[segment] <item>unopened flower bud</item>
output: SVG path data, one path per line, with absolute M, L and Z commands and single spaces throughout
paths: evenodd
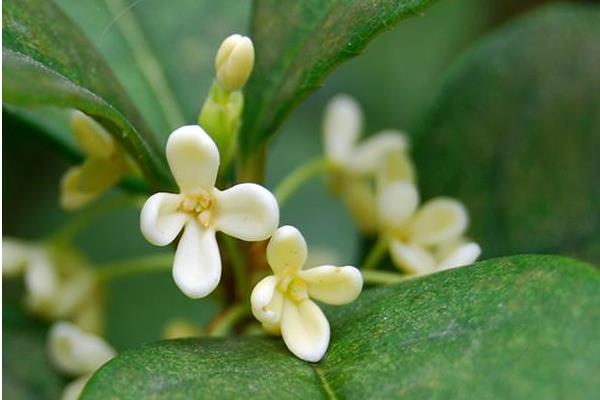
M 217 72 L 217 78 L 219 82 L 226 91 L 231 92 L 241 90 L 246 83 L 252 71 L 254 63 L 254 49 L 253 44 L 250 38 L 237 34 L 233 34 L 223 41 L 217 53 L 215 60 L 215 68 Z

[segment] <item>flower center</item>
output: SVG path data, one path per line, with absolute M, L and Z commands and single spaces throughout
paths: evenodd
M 308 298 L 307 285 L 304 280 L 298 277 L 291 275 L 286 275 L 278 284 L 277 288 L 286 296 L 290 299 L 295 302 L 299 302 Z
M 207 227 L 210 225 L 212 216 L 211 209 L 213 202 L 209 194 L 203 190 L 199 190 L 189 194 L 182 195 L 182 199 L 179 205 L 179 210 L 190 214 L 196 218 L 202 226 Z

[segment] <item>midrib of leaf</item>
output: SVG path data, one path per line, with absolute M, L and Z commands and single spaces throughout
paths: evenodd
M 338 400 L 338 397 L 333 389 L 327 380 L 325 375 L 321 369 L 315 364 L 310 363 L 310 365 L 318 379 L 319 383 L 323 390 L 329 400 Z
M 122 0 L 104 0 L 105 5 L 113 17 L 113 22 L 120 30 L 125 40 L 132 51 L 135 60 L 157 101 L 162 111 L 164 117 L 169 127 L 173 129 L 178 126 L 182 125 L 185 120 L 183 113 L 172 88 L 170 86 L 160 62 L 155 55 L 149 43 L 146 38 L 142 27 L 131 9 L 134 7 L 125 5 Z

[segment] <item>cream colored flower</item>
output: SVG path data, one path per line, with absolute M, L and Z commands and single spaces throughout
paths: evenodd
M 390 164 L 394 169 L 403 169 L 395 174 L 403 174 L 406 179 L 412 180 L 414 176 L 412 165 L 406 154 L 408 143 L 407 139 L 403 132 L 396 130 L 385 130 L 373 135 L 361 143 L 357 143 L 362 130 L 363 120 L 362 112 L 357 102 L 348 95 L 338 95 L 331 100 L 327 106 L 324 117 L 323 126 L 325 156 L 329 162 L 332 171 L 330 181 L 333 192 L 339 194 L 353 218 L 363 232 L 372 233 L 376 231 L 376 216 L 374 184 L 373 180 L 382 163 L 389 157 L 394 157 L 396 161 Z
M 378 220 L 383 234 L 388 235 L 390 242 L 390 253 L 393 261 L 397 267 L 413 274 L 425 274 L 444 269 L 452 268 L 473 263 L 480 254 L 481 248 L 474 242 L 467 241 L 464 236 L 468 223 L 468 215 L 463 205 L 456 200 L 448 198 L 435 198 L 425 203 L 419 207 L 419 197 L 416 187 L 412 183 L 405 181 L 397 181 L 388 184 L 382 188 L 377 199 Z
M 329 323 L 321 310 L 310 298 L 332 305 L 346 304 L 356 299 L 362 290 L 362 276 L 359 270 L 350 266 L 339 267 L 327 265 L 306 269 L 302 269 L 307 257 L 307 245 L 301 233 L 293 226 L 282 226 L 275 232 L 267 247 L 267 260 L 274 273 L 260 281 L 253 290 L 251 297 L 252 312 L 266 330 L 274 334 L 281 334 L 289 350 L 298 357 L 308 362 L 317 362 L 323 357 L 328 347 L 330 336 Z
M 62 400 L 78 399 L 85 385 L 93 373 L 104 364 L 116 355 L 115 350 L 105 341 L 101 337 L 87 333 L 78 327 L 67 322 L 58 322 L 53 325 L 49 331 L 48 346 L 48 352 L 50 360 L 54 366 L 64 373 L 78 378 L 66 386 L 62 395 Z
M 77 143 L 86 156 L 84 163 L 78 166 L 71 167 L 64 175 L 61 182 L 61 204 L 64 209 L 71 210 L 79 208 L 87 204 L 96 198 L 106 190 L 117 183 L 127 174 L 136 171 L 137 167 L 122 148 L 104 128 L 91 118 L 79 111 L 73 111 L 71 115 L 71 127 Z
M 101 330 L 101 311 L 94 302 L 98 298 L 93 271 L 81 255 L 72 249 L 25 242 L 10 238 L 3 238 L 3 274 L 8 273 L 13 274 L 17 271 L 23 272 L 26 292 L 25 299 L 26 307 L 33 313 L 50 320 L 63 319 L 67 318 L 80 321 L 84 327 L 94 330 Z M 95 306 L 93 324 L 89 314 Z M 89 324 L 84 323 L 85 319 Z
M 247 81 L 252 71 L 254 63 L 254 49 L 253 44 L 250 38 L 237 34 L 233 34 L 226 38 L 222 43 L 217 53 L 215 60 L 215 68 L 217 72 L 217 79 L 224 89 L 229 92 L 234 92 L 243 88 Z
M 220 280 L 221 272 L 221 260 L 215 234 L 216 230 L 245 241 L 259 241 L 269 238 L 279 223 L 279 208 L 275 198 L 270 191 L 259 185 L 251 183 L 238 184 L 224 191 L 218 190 L 215 186 L 219 164 L 219 153 L 213 140 L 197 125 L 180 127 L 170 135 L 166 149 L 167 160 L 180 190 L 180 194 L 164 193 L 156 193 L 147 200 L 141 212 L 141 231 L 147 240 L 156 246 L 164 246 L 174 241 L 183 229 L 183 234 L 177 246 L 174 260 L 173 277 L 179 288 L 188 296 L 192 298 L 204 297 L 214 290 Z

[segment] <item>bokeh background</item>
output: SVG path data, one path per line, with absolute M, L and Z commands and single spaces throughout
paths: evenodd
M 322 88 L 310 96 L 290 117 L 270 145 L 268 164 L 267 186 L 272 188 L 297 165 L 321 154 L 321 117 L 326 102 L 337 93 L 349 93 L 363 105 L 366 119 L 365 136 L 384 128 L 399 128 L 416 138 L 431 122 L 431 111 L 441 94 L 444 82 L 468 49 L 478 44 L 486 34 L 504 25 L 507 21 L 548 2 L 513 0 L 454 0 L 438 2 L 421 15 L 402 21 L 396 28 L 377 37 L 361 56 L 342 65 L 327 79 Z M 149 47 L 157 56 L 174 91 L 187 123 L 193 123 L 213 78 L 213 57 L 222 39 L 233 32 L 247 33 L 250 1 L 179 0 L 171 3 L 160 0 L 110 1 L 112 9 L 102 0 L 59 0 L 60 7 L 71 16 L 104 56 L 142 113 L 164 140 L 173 127 L 164 122 L 122 37 L 117 20 L 133 16 L 145 33 Z M 3 235 L 29 239 L 43 239 L 72 217 L 58 208 L 58 181 L 73 160 L 60 155 L 52 144 L 32 126 L 5 109 L 3 115 Z M 206 323 L 218 310 L 213 300 L 191 301 L 178 291 L 169 272 L 113 281 L 108 292 L 107 338 L 119 350 L 159 339 L 165 323 L 174 317 L 190 318 L 200 324 Z M 330 258 L 346 264 L 357 263 L 362 241 L 342 205 L 330 196 L 322 180 L 318 179 L 307 184 L 281 211 L 281 224 L 293 224 L 303 232 L 311 249 L 330 254 Z M 110 213 L 77 237 L 77 245 L 97 264 L 158 251 L 144 241 L 138 229 L 138 211 L 132 208 L 121 208 Z M 590 261 L 599 261 L 598 207 L 588 205 L 599 192 L 592 181 L 584 188 L 594 193 L 582 193 L 581 214 L 564 216 L 575 224 L 584 221 L 580 236 L 592 239 L 581 252 L 576 244 L 563 252 L 582 256 Z M 62 114 L 56 113 L 54 129 L 63 131 L 68 141 L 69 131 Z M 492 243 L 483 257 L 507 254 L 506 248 L 495 248 Z M 420 158 L 417 165 L 433 175 L 440 172 L 428 167 L 428 159 Z M 437 192 L 433 184 L 424 189 L 427 196 L 461 193 Z M 539 248 L 540 252 L 553 252 L 556 248 Z M 599 166 L 596 155 L 592 165 Z M 494 109 L 493 98 L 488 107 Z M 590 126 L 599 126 L 596 119 Z M 468 208 L 480 205 L 467 203 Z

